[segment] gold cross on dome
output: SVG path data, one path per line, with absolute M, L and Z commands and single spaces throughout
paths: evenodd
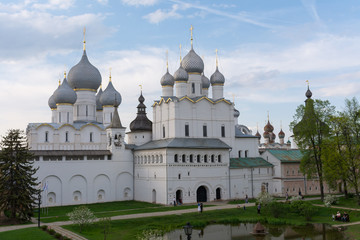
M 215 50 L 216 54 L 216 67 L 218 67 L 218 49 Z
M 191 46 L 193 46 L 193 28 L 192 24 L 190 28 L 191 34 Z
M 181 49 L 182 47 L 180 43 L 179 47 L 180 55 L 180 64 L 182 60 L 181 53 Z
M 142 92 L 142 85 L 140 84 L 139 86 Z
M 85 39 L 86 29 L 84 26 L 83 33 L 83 50 L 86 50 L 86 40 Z
M 109 71 L 109 82 L 113 81 L 111 79 L 111 72 L 112 68 L 110 66 Z

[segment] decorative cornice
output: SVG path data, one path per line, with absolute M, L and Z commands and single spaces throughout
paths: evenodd
M 43 126 L 47 126 L 53 128 L 51 129 L 55 130 L 55 128 L 49 124 L 47 123 L 44 123 L 40 124 L 40 125 L 36 127 L 36 130 L 41 127 Z
M 224 83 L 215 83 L 213 84 L 211 85 L 213 86 L 224 86 Z
M 176 81 L 175 79 L 175 83 L 187 83 L 187 81 Z
M 58 128 L 59 130 L 64 127 L 68 126 L 74 129 L 75 131 L 76 129 L 73 125 L 66 123 L 62 125 Z
M 169 87 L 173 87 L 173 85 L 166 85 L 162 86 L 162 88 Z
M 188 72 L 188 74 L 197 75 L 201 75 L 201 73 L 195 72 Z
M 75 88 L 74 91 L 89 91 L 96 92 L 96 90 L 88 88 Z
M 104 130 L 102 129 L 98 126 L 92 123 L 89 123 L 85 125 L 80 128 L 80 130 L 81 130 L 86 127 L 88 126 L 92 126 L 96 127 L 101 130 Z
M 69 103 L 59 103 L 55 104 L 58 106 L 62 105 L 73 106 L 73 104 Z

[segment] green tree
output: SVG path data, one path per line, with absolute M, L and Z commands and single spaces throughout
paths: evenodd
M 335 107 L 331 105 L 329 101 L 315 100 L 311 99 L 311 93 L 309 89 L 306 95 L 308 98 L 305 102 L 305 106 L 302 105 L 298 106 L 294 119 L 291 123 L 290 126 L 294 134 L 294 139 L 299 148 L 303 150 L 304 156 L 301 161 L 300 168 L 303 173 L 307 175 L 308 178 L 318 178 L 320 187 L 321 197 L 322 201 L 324 198 L 324 183 L 323 160 L 323 143 L 325 138 L 329 137 L 329 128 L 328 124 L 331 117 L 335 111 Z
M 33 208 L 37 195 L 38 190 L 36 189 L 37 183 L 37 178 L 33 177 L 37 170 L 33 166 L 33 162 L 32 155 L 29 151 L 24 133 L 24 132 L 18 129 L 12 129 L 7 132 L 7 135 L 3 137 L 0 143 L 0 208 L 6 212 L 9 212 L 11 220 L 26 221 L 30 220 L 33 212 Z
M 103 217 L 98 220 L 98 223 L 102 229 L 102 231 L 104 234 L 104 240 L 106 240 L 109 233 L 110 233 L 111 229 L 111 218 L 109 217 Z
M 92 213 L 90 209 L 84 206 L 79 206 L 81 207 L 73 208 L 75 209 L 71 212 L 67 214 L 67 215 L 73 223 L 79 225 L 80 231 L 81 233 L 83 229 L 83 228 L 93 223 L 96 218 L 94 214 Z

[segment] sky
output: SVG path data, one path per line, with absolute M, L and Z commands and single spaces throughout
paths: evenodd
M 224 96 L 234 102 L 240 112 L 239 123 L 248 126 L 255 134 L 257 127 L 262 135 L 268 115 L 277 135 L 282 125 L 287 140 L 291 133 L 288 125 L 293 119 L 297 106 L 304 103 L 308 79 L 314 99 L 328 100 L 341 112 L 346 98 L 358 97 L 360 90 L 360 2 L 355 0 L 340 1 L 330 0 L 291 0 L 226 0 L 222 1 L 212 0 L 60 0 L 0 0 L 0 135 L 4 136 L 8 129 L 18 128 L 25 130 L 29 122 L 48 122 L 52 119 L 48 100 L 58 86 L 58 81 L 63 78 L 63 73 L 79 62 L 82 54 L 83 30 L 86 26 L 86 47 L 89 60 L 101 72 L 103 89 L 107 86 L 111 67 L 112 82 L 122 96 L 119 112 L 122 123 L 127 127 L 136 116 L 139 92 L 142 84 L 149 119 L 153 120 L 151 104 L 161 96 L 160 79 L 166 71 L 166 51 L 168 51 L 169 71 L 173 74 L 179 66 L 180 44 L 182 45 L 181 55 L 185 56 L 190 49 L 190 25 L 194 28 L 194 50 L 204 59 L 206 76 L 210 78 L 215 69 L 215 49 L 218 49 L 219 69 L 225 77 Z

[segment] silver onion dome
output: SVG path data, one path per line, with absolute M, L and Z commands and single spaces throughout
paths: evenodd
M 75 103 L 77 99 L 77 95 L 75 91 L 70 87 L 66 78 L 65 77 L 62 83 L 56 90 L 53 95 L 54 96 L 54 100 L 56 104 L 73 104 Z
M 202 84 L 202 88 L 204 89 L 208 89 L 210 86 L 210 81 L 203 73 L 201 79 Z
M 237 118 L 240 116 L 240 112 L 236 109 L 234 109 L 234 117 Z
M 204 69 L 204 63 L 200 56 L 196 54 L 192 47 L 191 49 L 188 53 L 183 59 L 181 63 L 181 66 L 189 73 L 202 73 Z
M 118 107 L 121 103 L 122 99 L 120 94 L 114 87 L 111 81 L 109 81 L 109 83 L 107 87 L 103 92 L 101 95 L 100 100 L 101 105 L 104 106 L 111 106 Z
M 178 81 L 188 81 L 188 74 L 181 65 L 180 66 L 176 72 L 174 74 L 174 78 L 175 82 Z
M 216 71 L 211 75 L 210 80 L 211 85 L 216 84 L 224 84 L 225 80 L 224 76 L 218 69 L 218 67 L 216 67 Z
M 51 95 L 48 101 L 48 106 L 49 104 L 50 109 L 56 109 L 57 108 L 56 103 L 54 99 L 54 95 Z
M 160 81 L 161 85 L 164 86 L 172 86 L 174 85 L 174 81 L 175 81 L 173 76 L 169 73 L 168 68 L 167 71 L 163 76 Z
M 100 89 L 97 94 L 96 97 L 96 110 L 103 110 L 102 105 L 100 101 L 101 96 L 103 92 L 101 86 Z
M 68 74 L 69 84 L 73 89 L 86 89 L 97 90 L 99 87 L 101 83 L 101 75 L 98 69 L 91 64 L 88 59 L 86 54 L 86 50 L 84 50 L 80 62 L 71 68 Z

